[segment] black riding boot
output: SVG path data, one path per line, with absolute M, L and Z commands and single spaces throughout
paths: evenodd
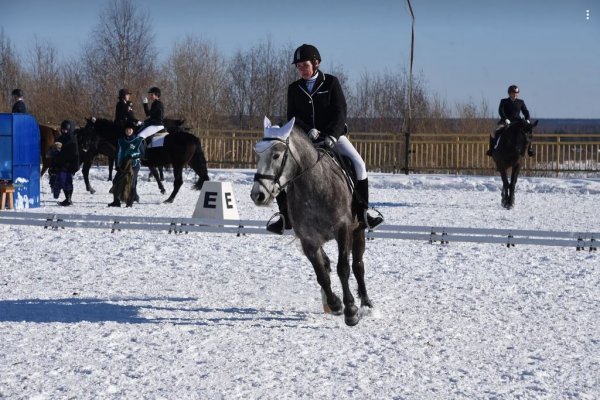
M 380 216 L 373 217 L 367 214 L 368 209 L 369 199 L 368 182 L 368 178 L 363 180 L 357 181 L 355 189 L 357 193 L 358 200 L 360 207 L 358 214 L 359 221 L 365 224 L 367 228 L 374 228 L 379 225 L 383 222 L 383 218 Z
M 531 143 L 529 143 L 528 148 L 528 156 L 531 157 L 535 156 L 536 153 L 535 152 L 533 148 L 532 147 Z
M 71 199 L 72 195 L 72 191 L 64 191 L 65 195 L 65 200 L 59 203 L 59 205 L 64 206 L 68 206 L 72 205 L 72 201 Z
M 492 156 L 493 151 L 495 143 L 495 139 L 494 137 L 490 137 L 489 140 L 489 148 L 486 153 L 487 156 Z
M 280 235 L 284 233 L 284 224 L 283 220 L 285 220 L 285 229 L 292 229 L 291 222 L 288 215 L 287 204 L 287 197 L 285 191 L 281 191 L 276 198 L 279 210 L 280 216 L 277 220 L 267 225 L 267 230 L 274 233 L 280 234 Z

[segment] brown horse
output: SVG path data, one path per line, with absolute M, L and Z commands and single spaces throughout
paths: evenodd
M 55 143 L 55 141 L 60 135 L 59 131 L 51 126 L 47 125 L 39 125 L 40 132 L 41 154 L 41 161 L 42 167 L 40 177 L 44 175 L 47 170 L 49 166 L 49 159 L 47 159 L 46 155 L 51 146 Z

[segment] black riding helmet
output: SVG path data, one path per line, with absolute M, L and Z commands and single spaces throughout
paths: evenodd
M 161 92 L 159 88 L 157 87 L 151 87 L 148 91 L 148 93 L 150 93 L 154 94 L 159 97 L 161 96 Z
M 308 44 L 303 44 L 295 50 L 292 64 L 295 64 L 299 62 L 308 61 L 312 62 L 317 61 L 321 62 L 321 57 L 316 47 Z
M 509 86 L 508 90 L 508 94 L 515 92 L 513 93 L 519 93 L 519 89 L 517 85 L 513 85 Z
M 21 97 L 23 96 L 22 90 L 20 89 L 14 89 L 12 92 L 12 96 Z
M 126 95 L 130 95 L 132 93 L 126 88 L 122 88 L 121 90 L 120 88 L 118 95 L 119 99 L 124 99 Z
M 67 133 L 71 131 L 71 122 L 68 120 L 63 120 L 63 121 L 60 126 L 60 131 L 64 133 L 65 130 Z

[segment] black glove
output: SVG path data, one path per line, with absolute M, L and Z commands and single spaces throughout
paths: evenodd
M 332 149 L 337 145 L 337 140 L 335 137 L 331 136 L 327 136 L 323 141 L 325 146 Z

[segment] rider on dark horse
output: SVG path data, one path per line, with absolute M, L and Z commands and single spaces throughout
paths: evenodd
M 130 96 L 131 94 L 129 90 L 125 88 L 119 90 L 118 96 L 119 100 L 116 106 L 114 123 L 116 124 L 119 129 L 119 136 L 125 135 L 125 130 L 128 125 L 140 126 L 142 121 L 138 121 L 135 117 L 133 111 L 133 106 L 130 100 Z
M 163 121 L 164 115 L 164 108 L 163 104 L 160 100 L 161 92 L 158 87 L 151 87 L 148 92 L 151 102 L 151 107 L 148 106 L 148 98 L 144 97 L 143 100 L 143 105 L 145 114 L 148 118 L 144 122 L 140 131 L 137 136 L 141 137 L 145 139 L 164 129 Z
M 500 101 L 499 110 L 500 119 L 498 123 L 498 127 L 490 137 L 489 148 L 485 155 L 491 156 L 497 142 L 503 132 L 509 127 L 511 123 L 522 120 L 521 113 L 522 113 L 527 123 L 530 124 L 530 115 L 524 101 L 517 98 L 520 92 L 517 85 L 511 85 L 508 89 L 509 98 L 505 98 Z M 530 158 L 536 154 L 532 148 L 530 138 L 528 138 L 528 154 Z
M 333 75 L 325 74 L 318 69 L 321 61 L 320 55 L 316 47 L 304 43 L 294 51 L 293 63 L 302 77 L 289 85 L 287 97 L 287 120 L 295 119 L 295 123 L 303 129 L 314 143 L 321 143 L 351 160 L 356 172 L 356 184 L 355 189 L 360 208 L 358 212 L 359 221 L 370 228 L 374 228 L 383 222 L 383 218 L 379 216 L 373 217 L 367 214 L 369 206 L 368 179 L 366 167 L 362 158 L 348 139 L 346 135 L 346 101 L 339 80 Z M 266 226 L 269 231 L 280 234 L 284 233 L 284 219 L 286 229 L 292 229 L 288 215 L 286 193 L 282 190 L 276 199 L 282 217 Z

